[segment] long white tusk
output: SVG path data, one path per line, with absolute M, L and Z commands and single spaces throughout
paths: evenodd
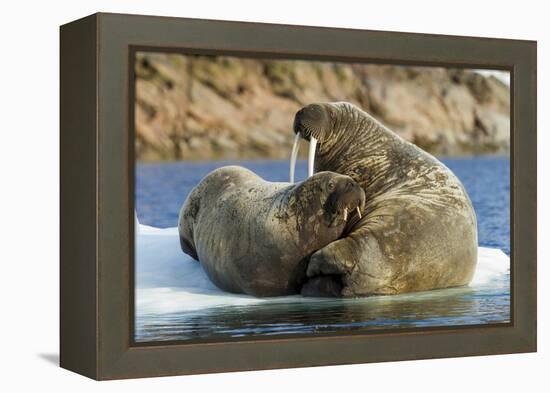
M 359 206 L 356 207 L 359 218 L 362 219 L 361 211 L 360 210 Z
M 294 142 L 291 154 L 290 163 L 290 182 L 294 184 L 295 173 L 296 161 L 299 150 L 299 147 L 301 139 L 301 136 L 298 132 L 295 136 Z
M 347 221 L 348 211 L 348 209 L 346 208 L 344 208 L 344 218 L 343 216 L 344 221 Z
M 308 159 L 308 177 L 312 176 L 314 172 L 314 164 L 316 147 L 317 143 L 317 139 L 311 136 L 310 137 L 310 141 Z

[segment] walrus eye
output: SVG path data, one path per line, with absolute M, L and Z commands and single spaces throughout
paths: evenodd
M 330 180 L 327 186 L 328 190 L 330 191 L 334 190 L 335 185 L 333 185 L 335 184 L 331 181 Z

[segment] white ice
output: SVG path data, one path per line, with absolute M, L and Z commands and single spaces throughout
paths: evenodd
M 193 311 L 215 306 L 259 304 L 263 302 L 286 301 L 297 301 L 302 302 L 319 301 L 315 298 L 306 298 L 298 296 L 264 299 L 243 295 L 229 294 L 219 289 L 212 284 L 198 262 L 182 252 L 180 246 L 177 228 L 160 229 L 136 223 L 136 314 L 140 315 L 152 313 L 165 313 L 187 311 Z M 510 263 L 509 258 L 505 253 L 498 249 L 479 247 L 477 269 L 470 286 L 475 288 L 502 277 L 509 271 Z

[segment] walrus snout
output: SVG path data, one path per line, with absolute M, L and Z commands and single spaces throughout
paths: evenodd
M 323 141 L 325 130 L 329 128 L 330 122 L 330 114 L 324 104 L 310 104 L 298 111 L 295 116 L 294 120 L 293 129 L 296 134 L 291 154 L 290 171 L 290 183 L 294 182 L 294 175 L 296 162 L 296 158 L 298 153 L 300 140 L 303 138 L 310 141 L 308 157 L 308 177 L 312 176 L 314 172 L 314 166 L 316 149 L 318 140 Z
M 329 183 L 329 187 L 332 187 L 333 190 L 326 200 L 325 208 L 330 217 L 331 226 L 343 225 L 347 222 L 349 217 L 355 212 L 356 212 L 359 218 L 362 218 L 361 211 L 364 209 L 366 198 L 365 192 L 358 183 L 348 176 L 342 176 L 335 182 Z
M 346 212 L 345 214 L 346 216 L 344 220 L 347 221 L 347 214 L 355 211 L 358 215 L 359 218 L 362 218 L 362 213 L 360 212 L 364 209 L 366 201 L 366 196 L 364 191 L 356 181 L 350 179 L 346 184 L 347 194 L 350 196 L 346 198 L 348 203 L 347 202 L 345 206 Z
M 329 123 L 330 119 L 329 113 L 323 104 L 309 104 L 298 111 L 295 115 L 293 127 L 295 133 L 300 135 L 305 139 L 309 141 L 311 137 L 321 140 L 323 135 L 324 130 Z

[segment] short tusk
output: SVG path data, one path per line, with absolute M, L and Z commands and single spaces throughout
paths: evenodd
M 347 221 L 348 211 L 348 209 L 346 208 L 344 208 L 344 218 L 343 216 L 344 221 Z
M 308 159 L 308 177 L 312 176 L 314 172 L 314 164 L 316 147 L 317 143 L 317 139 L 312 136 L 310 136 L 310 141 Z
M 291 154 L 290 163 L 290 182 L 294 184 L 295 174 L 296 161 L 299 150 L 299 147 L 301 139 L 301 135 L 298 133 L 296 133 L 295 137 Z
M 359 218 L 362 219 L 361 211 L 360 210 L 359 206 L 356 207 L 356 208 Z

